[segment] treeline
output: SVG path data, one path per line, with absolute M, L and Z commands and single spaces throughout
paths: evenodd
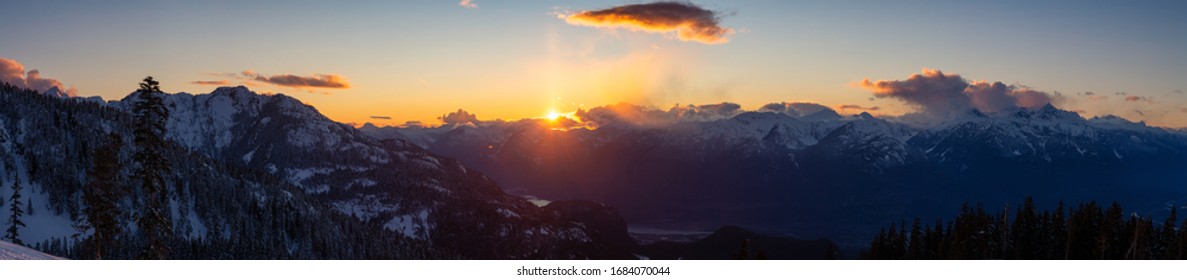
M 980 205 L 972 208 L 966 203 L 957 217 L 948 223 L 938 219 L 934 224 L 924 223 L 917 219 L 910 225 L 902 223 L 885 228 L 874 238 L 869 249 L 861 254 L 863 259 L 1019 259 L 1023 260 L 1046 259 L 1187 259 L 1187 220 L 1178 223 L 1176 210 L 1172 207 L 1170 215 L 1158 224 L 1150 217 L 1141 217 L 1135 214 L 1126 214 L 1121 205 L 1115 202 L 1106 208 L 1093 201 L 1067 209 L 1062 201 L 1054 211 L 1038 211 L 1029 196 L 1022 205 L 1012 211 L 1007 207 L 995 213 L 988 212 Z

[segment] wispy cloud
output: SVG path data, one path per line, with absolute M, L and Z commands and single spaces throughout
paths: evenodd
M 300 88 L 325 88 L 342 89 L 349 88 L 348 82 L 341 76 L 334 74 L 315 74 L 311 76 L 303 76 L 287 74 L 267 76 L 257 74 L 253 80 L 281 86 Z
M 231 83 L 227 80 L 209 81 L 205 81 L 199 80 L 201 81 L 192 81 L 191 84 L 204 85 L 214 85 L 221 86 L 228 85 Z
M 40 71 L 36 69 L 25 71 L 25 66 L 16 60 L 0 57 L 0 81 L 8 83 L 17 86 L 32 89 L 44 93 L 56 88 L 61 92 L 69 96 L 77 96 L 77 89 L 72 86 L 68 87 L 56 79 L 42 77 Z
M 304 90 L 311 93 L 315 93 L 315 89 L 346 89 L 350 88 L 350 84 L 345 77 L 335 74 L 313 74 L 306 76 L 290 74 L 272 75 L 265 75 L 252 70 L 245 70 L 238 73 L 210 73 L 210 75 L 231 78 L 236 80 L 240 83 L 249 86 L 258 86 L 262 84 L 266 84 Z M 222 80 L 217 81 L 193 81 L 192 84 L 211 85 L 229 85 L 232 81 Z M 316 93 L 330 94 L 326 92 L 317 92 Z
M 388 120 L 393 119 L 389 116 L 370 116 L 371 119 L 379 119 Z
M 693 41 L 708 44 L 718 44 L 727 43 L 729 38 L 735 31 L 731 28 L 721 27 L 718 22 L 720 18 L 719 12 L 704 9 L 692 3 L 676 2 L 656 2 L 654 3 L 625 5 L 596 11 L 583 11 L 573 14 L 560 16 L 569 24 L 613 29 L 618 28 L 655 33 L 675 33 L 676 37 L 684 41 Z
M 881 109 L 879 106 L 864 107 L 859 105 L 841 105 L 839 108 L 843 110 L 851 110 L 872 111 L 877 111 Z
M 477 3 L 475 3 L 471 0 L 461 0 L 458 4 L 459 6 L 470 9 L 477 9 L 478 7 Z
M 1128 102 L 1140 102 L 1155 103 L 1155 102 L 1152 98 L 1144 96 L 1138 96 L 1134 95 L 1136 96 L 1128 96 L 1124 99 Z

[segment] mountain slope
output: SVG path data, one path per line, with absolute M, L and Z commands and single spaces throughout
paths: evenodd
M 349 126 L 331 121 L 311 107 L 285 95 L 258 95 L 243 87 L 223 87 L 209 94 L 172 94 L 164 97 L 164 102 L 171 110 L 167 137 L 188 149 L 224 162 L 238 164 L 284 178 L 335 211 L 369 224 L 374 224 L 405 237 L 426 242 L 440 255 L 461 258 L 602 258 L 610 256 L 588 254 L 580 248 L 597 247 L 582 228 L 562 217 L 548 214 L 524 199 L 506 194 L 483 174 L 472 171 L 458 161 L 438 156 L 400 140 L 377 141 Z M 138 97 L 131 95 L 113 106 L 126 109 Z
M 175 173 L 166 175 L 174 232 L 174 258 L 222 259 L 353 258 L 429 258 L 424 243 L 378 230 L 370 230 L 365 224 L 334 213 L 325 206 L 307 196 L 296 187 L 268 174 L 222 163 L 173 145 L 165 151 Z M 38 249 L 73 258 L 94 258 L 88 243 L 79 243 L 92 233 L 80 232 L 74 228 L 86 207 L 80 200 L 82 189 L 90 179 L 86 174 L 96 164 L 91 150 L 107 146 L 109 132 L 117 136 L 121 164 L 117 189 L 123 190 L 125 198 L 115 204 L 123 215 L 116 217 L 126 233 L 119 241 L 126 245 L 106 254 L 106 258 L 132 258 L 138 253 L 143 241 L 137 236 L 133 221 L 139 208 L 140 194 L 127 174 L 131 174 L 131 117 L 125 113 L 96 103 L 51 97 L 6 85 L 0 88 L 0 98 L 6 106 L 0 109 L 0 153 L 3 157 L 0 196 L 11 197 L 13 181 L 20 181 L 28 209 L 23 219 L 28 226 L 20 230 L 22 240 Z M 0 216 L 9 217 L 8 207 L 0 207 Z
M 0 241 L 0 260 L 61 260 L 62 258 L 47 254 L 33 249 L 3 241 Z

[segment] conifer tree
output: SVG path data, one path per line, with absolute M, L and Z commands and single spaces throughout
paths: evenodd
M 119 160 L 119 153 L 122 141 L 118 135 L 113 133 L 108 136 L 107 144 L 95 151 L 94 164 L 89 173 L 90 180 L 83 190 L 83 199 L 86 206 L 85 217 L 89 225 L 94 231 L 90 238 L 94 259 L 102 259 L 106 256 L 111 254 L 113 248 L 118 246 L 119 236 L 122 231 L 118 219 L 122 214 L 118 206 L 118 202 L 123 199 L 123 191 L 119 187 L 119 174 L 121 167 Z
M 168 192 L 165 188 L 165 176 L 170 170 L 169 163 L 163 154 L 166 147 L 165 137 L 166 129 L 166 122 L 169 113 L 160 96 L 159 82 L 148 76 L 140 84 L 138 101 L 134 106 L 134 143 L 137 149 L 133 159 L 138 165 L 134 175 L 138 179 L 144 200 L 143 209 L 138 213 L 137 224 L 148 245 L 138 256 L 143 259 L 165 259 L 169 257 L 172 232 L 172 220 L 167 207 Z
M 9 227 L 7 229 L 4 238 L 17 245 L 23 245 L 23 243 L 19 237 L 19 230 L 26 226 L 21 219 L 23 212 L 20 201 L 22 189 L 19 179 L 15 180 L 12 186 L 13 195 L 10 198 L 10 207 L 11 213 L 8 222 Z

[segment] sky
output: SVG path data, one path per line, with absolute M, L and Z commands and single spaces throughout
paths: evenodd
M 908 85 L 913 76 L 942 78 L 957 75 L 971 85 L 1005 84 L 1008 97 L 1036 90 L 1058 107 L 1079 112 L 1086 117 L 1111 114 L 1160 126 L 1187 127 L 1187 3 L 1183 1 L 692 1 L 662 8 L 650 1 L 436 1 L 16 1 L 3 4 L 0 20 L 0 78 L 24 80 L 30 86 L 58 85 L 78 95 L 118 99 L 133 91 L 144 76 L 153 75 L 167 92 L 206 93 L 221 85 L 245 85 L 258 92 L 281 93 L 300 99 L 338 122 L 394 125 L 413 120 L 439 124 L 438 117 L 462 108 L 482 119 L 519 119 L 625 102 L 664 109 L 679 104 L 735 103 L 752 110 L 772 102 L 814 102 L 851 114 L 897 115 L 928 109 L 927 104 L 874 85 Z

